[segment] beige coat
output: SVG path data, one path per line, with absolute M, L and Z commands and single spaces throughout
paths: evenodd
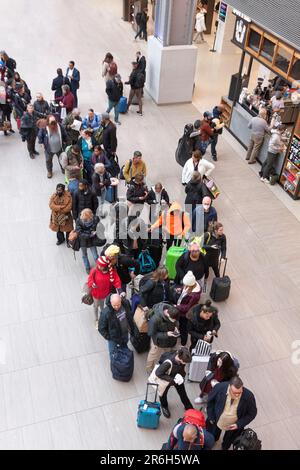
M 63 196 L 59 197 L 56 193 L 52 195 L 50 199 L 49 206 L 51 210 L 50 224 L 49 226 L 52 231 L 57 232 L 59 231 L 64 232 L 69 232 L 73 230 L 73 220 L 71 212 L 72 206 L 72 197 L 70 192 L 65 191 Z

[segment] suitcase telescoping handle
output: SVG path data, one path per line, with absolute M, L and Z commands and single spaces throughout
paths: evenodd
M 151 383 L 147 383 L 146 394 L 145 401 L 148 402 L 148 395 L 148 391 L 150 386 L 155 387 L 156 387 L 155 398 L 153 402 L 149 402 L 150 403 L 152 403 L 157 402 L 158 388 L 158 384 Z
M 223 276 L 221 277 L 224 277 L 226 272 L 227 264 L 227 260 L 228 260 L 226 256 L 225 261 L 223 273 Z M 221 264 L 221 259 L 223 258 L 220 258 L 219 266 L 219 270 L 220 272 Z

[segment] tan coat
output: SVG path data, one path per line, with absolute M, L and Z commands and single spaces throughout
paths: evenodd
M 147 176 L 147 170 L 146 165 L 144 161 L 140 161 L 137 165 L 131 164 L 131 167 L 130 164 L 130 160 L 128 160 L 125 165 L 123 170 L 123 174 L 125 179 L 127 183 L 130 183 L 133 177 L 134 178 L 139 173 L 145 175 L 143 176 Z
M 63 196 L 59 197 L 56 193 L 52 195 L 50 199 L 49 206 L 51 210 L 50 224 L 49 226 L 52 231 L 57 232 L 59 231 L 64 232 L 69 232 L 73 230 L 73 220 L 71 212 L 72 206 L 72 197 L 70 192 L 65 191 Z

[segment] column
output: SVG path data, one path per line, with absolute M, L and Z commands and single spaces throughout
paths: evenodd
M 148 92 L 157 104 L 166 104 L 191 102 L 192 100 L 198 48 L 193 46 L 192 42 L 195 20 L 196 4 L 196 0 L 157 0 L 156 4 L 155 25 L 155 35 L 148 38 L 148 62 L 146 88 Z

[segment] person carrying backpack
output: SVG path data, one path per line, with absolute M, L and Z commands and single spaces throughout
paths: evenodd
M 168 274 L 168 270 L 164 267 L 159 267 L 150 275 L 145 278 L 140 284 L 140 289 L 141 305 L 150 309 L 156 304 L 170 301 L 171 297 L 170 284 Z
M 171 203 L 171 205 L 167 213 L 162 213 L 157 220 L 148 230 L 152 233 L 156 229 L 160 229 L 165 232 L 167 240 L 167 250 L 172 246 L 175 240 L 180 244 L 182 239 L 186 237 L 188 233 L 191 228 L 191 223 L 189 215 L 183 211 L 181 205 L 177 202 Z
M 212 434 L 205 429 L 205 417 L 201 411 L 193 410 L 188 410 L 185 414 L 183 419 L 180 419 L 171 432 L 168 442 L 163 445 L 162 450 L 174 450 L 178 451 L 187 450 L 211 450 L 215 444 L 215 440 Z M 199 421 L 192 416 L 191 416 L 191 411 L 196 415 L 197 412 L 204 422 L 200 424 L 200 417 Z

